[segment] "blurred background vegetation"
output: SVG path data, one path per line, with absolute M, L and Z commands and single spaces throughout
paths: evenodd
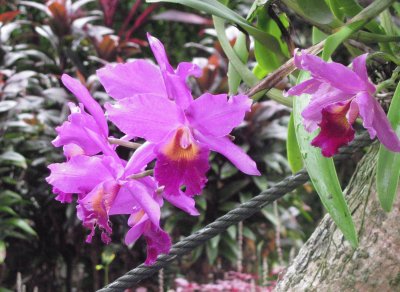
M 59 79 L 63 71 L 79 78 L 101 104 L 109 100 L 94 72 L 109 62 L 124 62 L 138 58 L 152 58 L 145 36 L 147 31 L 164 42 L 173 65 L 181 61 L 193 61 L 203 67 L 203 77 L 190 82 L 196 96 L 204 92 L 227 92 L 227 61 L 215 36 L 210 16 L 174 4 L 149 4 L 139 0 L 82 0 L 32 1 L 0 0 L 0 287 L 0 291 L 14 290 L 22 283 L 30 291 L 36 287 L 41 291 L 94 291 L 145 260 L 144 243 L 141 239 L 132 247 L 124 245 L 123 240 L 128 227 L 125 223 L 126 217 L 113 219 L 113 242 L 107 247 L 97 238 L 90 244 L 86 244 L 84 239 L 87 232 L 76 217 L 76 207 L 55 201 L 50 187 L 43 179 L 48 175 L 47 164 L 62 161 L 61 150 L 50 145 L 55 136 L 55 127 L 63 122 L 68 114 L 67 101 L 75 101 L 60 84 Z M 174 287 L 174 279 L 180 276 L 202 283 L 223 277 L 225 272 L 238 270 L 253 275 L 259 285 L 265 285 L 267 280 L 276 279 L 277 271 L 284 268 L 311 233 L 323 212 L 317 196 L 310 185 L 305 185 L 237 226 L 233 226 L 189 255 L 172 264 L 164 273 L 164 288 Z M 165 208 L 162 222 L 175 242 L 209 223 L 291 173 L 286 157 L 286 137 L 290 110 L 269 99 L 256 104 L 243 125 L 234 132 L 236 141 L 256 160 L 263 177 L 246 177 L 219 155 L 212 156 L 212 168 L 208 174 L 209 181 L 202 196 L 197 197 L 197 205 L 202 214 L 198 217 L 191 217 L 173 207 Z M 281 5 L 274 5 L 274 13 L 286 21 L 292 44 L 299 48 L 310 45 L 311 26 L 305 24 Z M 229 7 L 245 17 L 253 1 L 230 1 Z M 340 175 L 345 181 L 353 169 L 357 157 L 346 162 Z M 156 277 L 145 281 L 140 285 L 152 291 L 157 290 L 159 284 Z M 227 28 L 231 43 L 235 42 L 235 28 Z M 279 85 L 280 89 L 288 87 L 284 79 Z M 127 157 L 130 153 L 122 148 L 121 155 Z M 254 55 L 251 49 L 249 61 L 254 63 Z M 114 129 L 114 135 L 118 137 L 122 134 Z M 340 57 L 345 59 L 349 56 L 344 53 Z

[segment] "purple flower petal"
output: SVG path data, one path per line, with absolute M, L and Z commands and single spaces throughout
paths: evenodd
M 304 120 L 305 127 L 307 131 L 311 132 L 315 130 L 322 119 L 322 110 L 328 106 L 335 103 L 348 101 L 352 97 L 342 91 L 335 88 L 325 83 L 326 84 L 321 84 L 319 88 L 315 91 L 309 104 L 302 112 L 302 116 Z
M 347 121 L 346 115 L 350 107 L 350 102 L 346 103 L 338 103 L 327 107 L 323 109 L 322 114 L 323 117 L 321 122 L 319 125 L 321 129 L 320 133 L 314 138 L 311 144 L 316 147 L 321 147 L 322 153 L 325 157 L 330 157 L 337 153 L 338 149 L 342 146 L 347 144 L 354 139 L 354 134 L 355 132 L 348 120 Z
M 368 54 L 364 54 L 357 57 L 353 60 L 353 70 L 364 82 L 365 83 L 369 93 L 371 94 L 375 93 L 376 89 L 374 84 L 371 83 L 368 77 L 367 69 L 366 65 L 366 61 Z
M 220 137 L 228 135 L 234 127 L 238 126 L 243 120 L 246 112 L 249 111 L 252 103 L 251 99 L 244 95 L 231 96 L 228 100 L 228 96 L 225 94 L 214 95 L 207 93 L 202 95 L 194 101 L 193 101 L 185 112 L 191 126 L 204 134 L 203 135 Z
M 127 245 L 135 243 L 145 231 L 145 229 L 152 223 L 148 220 L 148 216 L 142 210 L 135 213 L 130 216 L 129 221 L 131 228 L 127 233 L 125 237 L 125 242 Z
M 185 195 L 192 196 L 201 193 L 207 180 L 205 174 L 209 168 L 208 158 L 209 154 L 209 150 L 205 147 L 194 140 L 188 129 L 180 128 L 169 136 L 164 142 L 158 145 L 156 149 L 157 155 L 157 159 L 154 171 L 154 175 L 160 185 L 165 186 L 165 193 L 171 195 L 180 195 L 180 188 L 185 185 L 186 188 Z
M 183 122 L 183 117 L 176 106 L 174 102 L 156 95 L 150 94 L 144 94 L 142 95 L 136 95 L 132 97 L 123 99 L 114 105 L 106 104 L 107 113 L 110 120 L 124 133 L 132 136 L 145 138 L 148 141 L 157 143 L 164 139 L 168 134 L 170 132 L 178 127 Z
M 190 62 L 181 62 L 180 64 L 179 62 L 176 72 L 177 76 L 178 75 L 184 80 L 190 76 L 193 76 L 198 78 L 202 76 L 203 70 L 197 65 Z
M 261 175 L 257 168 L 256 164 L 242 149 L 231 142 L 229 138 L 225 137 L 213 137 L 200 135 L 196 136 L 199 140 L 206 145 L 212 150 L 217 152 L 223 155 L 233 163 L 238 169 L 247 174 L 252 175 Z
M 162 43 L 156 38 L 147 33 L 149 44 L 158 63 L 160 67 L 169 99 L 175 100 L 178 105 L 183 109 L 187 108 L 191 102 L 193 98 L 192 98 L 190 90 L 186 84 L 186 75 L 184 79 L 180 75 L 176 74 L 174 70 L 170 64 L 164 47 Z M 185 71 L 183 66 L 179 72 L 183 76 L 189 72 L 186 67 Z
M 151 265 L 156 261 L 158 254 L 165 254 L 169 253 L 171 246 L 171 240 L 169 236 L 166 232 L 159 228 L 151 224 L 151 227 L 144 231 L 144 235 L 146 240 L 147 246 L 147 257 L 145 261 L 145 265 Z
M 306 93 L 307 94 L 312 94 L 316 92 L 321 84 L 321 82 L 313 78 L 310 79 L 305 81 L 291 88 L 286 92 L 283 94 L 286 96 L 299 96 Z
M 84 193 L 84 194 L 88 193 L 100 183 L 114 178 L 108 168 L 104 166 L 102 161 L 99 157 L 77 156 L 73 156 L 68 162 L 52 164 L 48 166 L 51 172 L 49 176 L 45 180 L 60 191 L 66 193 L 78 193 L 76 194 Z
M 79 205 L 79 218 L 83 221 L 83 225 L 87 228 L 91 229 L 92 231 L 87 240 L 89 242 L 91 241 L 93 230 L 98 226 L 102 231 L 102 238 L 105 243 L 109 243 L 111 232 L 112 234 L 112 229 L 109 222 L 109 213 L 110 209 L 119 190 L 119 186 L 114 180 L 103 182 L 95 187 L 91 192 L 78 201 Z
M 177 207 L 184 211 L 193 216 L 197 216 L 201 214 L 198 211 L 195 207 L 195 201 L 193 198 L 186 195 L 181 191 L 180 191 L 178 195 L 176 195 L 164 194 L 164 198 L 169 202 L 176 207 Z
M 155 145 L 155 144 L 149 142 L 145 142 L 144 144 L 137 149 L 135 151 L 129 160 L 126 166 L 126 175 L 129 175 L 137 173 L 143 170 L 147 165 L 149 163 L 156 158 L 156 155 L 154 151 Z
M 78 80 L 73 78 L 66 74 L 63 74 L 61 78 L 63 83 L 76 97 L 84 106 L 93 117 L 95 121 L 96 121 L 104 136 L 108 137 L 108 129 L 107 122 L 105 118 L 104 113 L 101 107 L 93 98 L 90 94 L 86 87 L 83 86 Z
M 360 111 L 360 115 L 363 119 L 363 124 L 370 134 L 371 138 L 377 136 L 380 141 L 388 150 L 396 152 L 400 152 L 400 141 L 398 137 L 392 128 L 386 114 L 380 105 L 372 96 L 365 92 L 361 92 L 363 93 L 358 94 L 356 98 Z
M 166 89 L 163 80 L 162 75 L 159 68 L 150 62 L 143 60 L 136 60 L 136 61 L 123 64 L 109 65 L 101 69 L 97 70 L 97 75 L 99 78 L 107 93 L 115 99 L 123 99 L 138 94 L 144 94 L 149 93 L 166 97 L 167 95 Z
M 138 181 L 132 180 L 125 184 L 124 186 L 130 193 L 132 197 L 137 203 L 137 205 L 141 207 L 146 213 L 150 220 L 155 226 L 159 226 L 161 213 L 160 210 L 160 206 L 157 202 L 153 197 L 154 189 L 152 194 L 143 184 Z
M 105 139 L 98 125 L 92 116 L 83 111 L 83 107 L 80 108 L 72 103 L 69 103 L 71 113 L 68 118 L 68 121 L 66 121 L 60 126 L 56 128 L 58 135 L 52 142 L 54 146 L 58 147 L 70 144 L 74 144 L 81 148 L 84 154 L 89 155 L 94 155 L 100 152 L 101 148 L 95 143 L 93 143 L 92 138 L 88 136 L 87 131 L 86 133 L 85 128 L 91 129 L 101 139 L 105 140 Z M 68 150 L 77 150 L 76 154 L 79 153 L 78 148 L 72 149 L 71 148 Z M 74 155 L 74 151 L 69 154 L 67 153 L 67 158 L 70 155 Z
M 309 71 L 312 75 L 312 77 L 319 81 L 328 83 L 332 86 L 341 90 L 349 94 L 355 94 L 360 91 L 366 90 L 365 84 L 357 74 L 352 71 L 352 70 L 341 64 L 333 62 L 329 63 L 325 62 L 320 58 L 310 54 L 308 54 L 303 51 L 301 55 L 295 55 L 295 60 L 296 66 L 301 69 Z
M 63 151 L 64 155 L 67 159 L 68 160 L 72 157 L 74 156 L 88 154 L 86 155 L 91 155 L 85 152 L 81 147 L 75 144 L 71 143 L 69 144 L 68 144 L 63 147 Z M 57 140 L 53 140 L 53 144 L 58 142 L 54 142 Z M 97 153 L 99 149 L 98 148 L 94 154 Z

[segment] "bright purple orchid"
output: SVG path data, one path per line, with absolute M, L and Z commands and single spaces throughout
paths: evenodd
M 376 90 L 375 86 L 369 81 L 366 66 L 367 53 L 354 59 L 352 69 L 348 68 L 341 64 L 333 62 L 327 63 L 317 57 L 303 52 L 299 55 L 295 54 L 295 64 L 297 68 L 311 72 L 312 78 L 288 90 L 287 95 L 311 94 L 312 98 L 309 105 L 302 111 L 303 120 L 306 130 L 311 132 L 320 127 L 320 133 L 312 140 L 312 145 L 321 148 L 323 156 L 330 157 L 337 153 L 339 147 L 345 145 L 354 139 L 354 130 L 352 126 L 358 116 L 362 118 L 364 126 L 368 131 L 372 140 L 376 136 L 385 147 L 391 151 L 400 152 L 400 141 L 391 127 L 384 111 L 373 95 Z
M 200 193 L 207 180 L 205 174 L 209 168 L 208 158 L 210 150 L 220 153 L 226 157 L 239 169 L 245 173 L 252 175 L 259 175 L 255 162 L 241 149 L 230 141 L 228 134 L 243 121 L 245 113 L 250 110 L 252 101 L 245 95 L 239 95 L 228 98 L 226 94 L 214 95 L 207 93 L 194 100 L 186 83 L 187 76 L 199 76 L 202 72 L 196 65 L 184 62 L 179 64 L 175 71 L 170 65 L 164 47 L 158 39 L 148 35 L 149 42 L 159 67 L 143 60 L 138 60 L 130 63 L 114 65 L 108 65 L 102 69 L 98 70 L 98 77 L 109 95 L 116 99 L 118 103 L 106 105 L 108 117 L 121 131 L 130 136 L 143 138 L 147 140 L 137 159 L 149 162 L 156 158 L 155 177 L 159 184 L 165 187 L 165 193 L 171 197 L 185 195 L 190 197 Z M 185 191 L 180 190 L 184 185 Z
M 142 214 L 140 221 L 130 220 L 129 225 L 135 232 L 136 237 L 132 237 L 132 231 L 127 232 L 126 241 L 127 245 L 133 243 L 143 234 L 147 242 L 148 255 L 146 261 L 147 265 L 153 263 L 158 254 L 168 252 L 171 245 L 170 237 L 159 227 L 160 217 L 160 211 L 163 201 L 156 182 L 153 178 L 130 179 L 131 175 L 140 173 L 146 165 L 137 157 L 141 152 L 140 148 L 128 163 L 118 157 L 113 146 L 108 143 L 108 128 L 104 113 L 100 106 L 91 96 L 87 89 L 78 81 L 64 74 L 62 80 L 64 84 L 78 99 L 81 103 L 79 107 L 70 104 L 71 114 L 66 122 L 61 126 L 57 128 L 58 136 L 52 143 L 57 146 L 63 146 L 68 161 L 64 163 L 57 163 L 49 165 L 51 173 L 47 180 L 53 187 L 53 191 L 58 194 L 57 199 L 63 202 L 72 202 L 72 194 L 78 194 L 78 217 L 83 221 L 83 225 L 91 230 L 86 242 L 91 242 L 96 226 L 103 231 L 101 237 L 104 243 L 109 243 L 112 230 L 109 219 L 110 215 L 125 214 L 135 215 L 138 219 L 137 214 Z M 198 214 L 193 202 L 186 201 L 185 210 L 192 214 Z M 101 152 L 101 155 L 93 155 Z M 85 112 L 86 107 L 89 113 Z

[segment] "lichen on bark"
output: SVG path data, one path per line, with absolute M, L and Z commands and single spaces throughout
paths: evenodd
M 359 248 L 353 249 L 336 227 L 330 217 L 326 215 L 290 265 L 274 291 L 386 291 L 400 291 L 400 202 L 397 200 L 391 213 L 385 213 L 378 202 L 375 187 L 375 171 L 378 146 L 374 144 L 360 162 L 348 186 L 345 191 L 347 200 L 359 235 Z

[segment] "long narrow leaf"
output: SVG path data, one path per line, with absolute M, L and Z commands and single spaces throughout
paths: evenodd
M 357 233 L 348 207 L 343 194 L 336 172 L 332 158 L 326 158 L 322 156 L 320 149 L 312 146 L 311 142 L 315 136 L 315 133 L 308 133 L 303 126 L 302 121 L 301 113 L 308 104 L 310 100 L 310 95 L 304 94 L 302 96 L 294 98 L 294 105 L 293 110 L 296 135 L 303 160 L 312 182 L 323 204 L 335 223 L 343 233 L 345 237 L 351 244 L 355 248 L 358 244 Z M 307 79 L 309 75 L 305 72 L 301 72 L 297 82 L 301 82 Z
M 288 128 L 288 132 L 286 144 L 287 153 L 287 157 L 289 164 L 290 167 L 293 173 L 295 173 L 299 171 L 303 168 L 303 162 L 302 160 L 300 151 L 296 137 L 295 129 L 294 124 L 293 111 L 290 116 L 290 118 Z
M 273 36 L 264 32 L 257 28 L 253 26 L 237 13 L 233 11 L 218 1 L 216 0 L 147 0 L 148 3 L 165 2 L 181 4 L 192 8 L 198 10 L 203 11 L 209 14 L 219 17 L 236 24 L 246 31 L 256 39 L 273 50 L 278 55 L 282 56 L 278 40 Z
M 377 167 L 377 174 L 376 178 L 378 197 L 382 207 L 387 212 L 391 211 L 396 196 L 400 172 L 400 154 L 389 151 L 381 144 L 379 151 Z M 388 118 L 396 132 L 399 137 L 400 135 L 400 84 L 398 84 L 389 109 Z

